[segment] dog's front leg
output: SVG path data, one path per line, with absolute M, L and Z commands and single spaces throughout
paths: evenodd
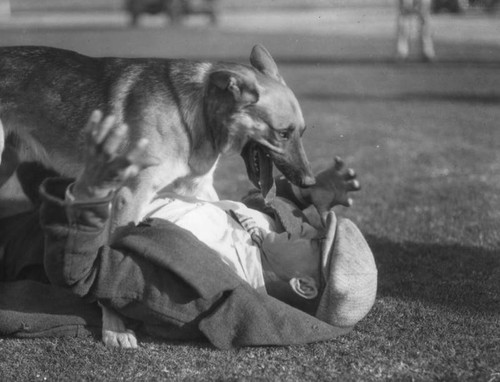
M 112 309 L 99 304 L 102 309 L 102 340 L 107 347 L 136 348 L 138 347 L 136 336 L 134 331 L 127 329 L 120 315 Z
M 154 169 L 144 169 L 138 176 L 126 183 L 124 187 L 117 191 L 113 205 L 112 220 L 110 225 L 110 229 L 113 236 L 119 235 L 121 230 L 131 224 L 136 224 L 140 222 L 144 215 L 144 209 L 152 200 L 157 191 L 158 186 L 156 184 L 154 175 L 157 171 Z
M 113 216 L 110 227 L 114 236 L 119 235 L 121 229 L 131 224 L 137 224 L 143 219 L 148 206 L 155 197 L 159 191 L 168 187 L 173 191 L 183 194 L 180 191 L 175 189 L 174 180 L 185 177 L 189 172 L 189 167 L 182 161 L 164 161 L 167 163 L 162 163 L 145 168 L 136 176 L 128 181 L 117 193 L 114 200 L 113 211 Z M 218 200 L 216 193 L 212 185 L 212 190 L 210 196 Z M 187 196 L 191 193 L 185 193 Z

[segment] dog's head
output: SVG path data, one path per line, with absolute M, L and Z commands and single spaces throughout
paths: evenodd
M 278 71 L 277 65 L 265 47 L 258 45 L 253 48 L 250 58 L 252 67 L 217 65 L 210 74 L 207 90 L 209 106 L 207 110 L 207 118 L 212 128 L 218 131 L 214 135 L 217 144 L 223 152 L 234 151 L 242 153 L 250 180 L 266 194 L 272 183 L 272 162 L 280 170 L 285 177 L 297 186 L 306 187 L 315 184 L 315 179 L 305 153 L 301 138 L 305 130 L 305 124 L 301 109 L 295 95 L 286 85 Z

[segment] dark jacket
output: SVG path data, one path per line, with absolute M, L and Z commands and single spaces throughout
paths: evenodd
M 110 208 L 110 199 L 94 203 L 73 203 L 65 201 L 64 194 L 69 181 L 62 179 L 53 179 L 44 183 L 42 190 L 43 202 L 40 221 L 45 235 L 44 264 L 46 275 L 54 287 L 68 288 L 86 303 L 99 302 L 118 311 L 141 330 L 152 335 L 175 340 L 188 340 L 206 338 L 215 346 L 223 349 L 252 345 L 278 345 L 301 344 L 331 339 L 350 330 L 331 326 L 309 315 L 266 295 L 259 294 L 222 262 L 217 254 L 187 231 L 165 220 L 149 219 L 136 226 L 127 227 L 113 243 L 107 244 L 107 226 Z M 293 221 L 294 213 L 280 212 L 282 216 L 291 216 Z

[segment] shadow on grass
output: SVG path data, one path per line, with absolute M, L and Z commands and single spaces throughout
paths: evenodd
M 404 300 L 419 300 L 435 304 L 443 305 L 459 310 L 488 313 L 500 313 L 500 249 L 488 250 L 481 248 L 456 245 L 425 244 L 408 242 L 402 243 L 396 243 L 368 235 L 367 239 L 374 253 L 379 273 L 379 297 L 394 297 Z

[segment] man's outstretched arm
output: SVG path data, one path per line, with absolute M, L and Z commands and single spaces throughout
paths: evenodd
M 336 156 L 331 166 L 316 175 L 316 184 L 307 188 L 301 188 L 294 185 L 289 182 L 284 178 L 278 178 L 276 183 L 277 187 L 277 195 L 288 198 L 292 201 L 299 207 L 303 209 L 310 205 L 314 205 L 322 217 L 325 214 L 332 208 L 337 205 L 342 205 L 348 207 L 352 205 L 353 201 L 348 193 L 354 191 L 360 190 L 360 185 L 355 172 L 352 168 L 347 168 L 342 160 Z

